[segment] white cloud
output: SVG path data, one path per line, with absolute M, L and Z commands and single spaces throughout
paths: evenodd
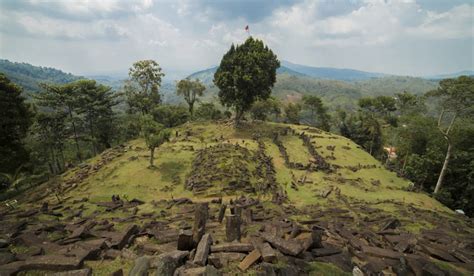
M 137 0 L 132 1 L 114 0 L 97 1 L 87 0 L 59 1 L 31 0 L 30 6 L 37 9 L 19 9 L 0 14 L 0 29 L 2 40 L 15 41 L 12 37 L 24 37 L 37 41 L 36 46 L 43 44 L 60 50 L 49 58 L 70 60 L 76 58 L 77 66 L 82 66 L 79 71 L 88 71 L 88 67 L 108 69 L 120 66 L 126 69 L 134 58 L 155 58 L 162 64 L 171 68 L 192 70 L 216 64 L 232 43 L 242 43 L 247 37 L 244 27 L 249 23 L 245 16 L 234 15 L 230 18 L 222 17 L 230 10 L 220 11 L 209 2 L 204 5 L 188 0 L 167 1 Z M 414 69 L 398 61 L 411 56 L 410 47 L 406 47 L 402 50 L 400 45 L 428 45 L 429 49 L 416 50 L 420 57 L 435 53 L 437 45 L 452 40 L 472 39 L 474 35 L 473 24 L 473 5 L 466 4 L 435 12 L 427 10 L 413 0 L 400 1 L 388 0 L 369 0 L 356 3 L 349 9 L 340 5 L 330 6 L 331 1 L 303 0 L 292 5 L 273 9 L 263 16 L 252 15 L 260 20 L 249 24 L 251 35 L 264 40 L 282 59 L 321 66 L 351 67 L 368 70 L 381 70 L 380 64 L 394 64 L 394 68 L 383 66 L 385 72 L 409 72 L 422 68 L 423 64 L 413 65 Z M 5 58 L 18 56 L 37 60 L 29 43 L 5 43 L 0 54 Z M 454 57 L 442 62 L 453 67 L 466 67 L 466 58 L 459 59 L 459 50 L 445 51 Z M 451 49 L 464 49 L 460 42 L 449 42 Z M 378 54 L 376 65 L 371 59 Z M 74 41 L 66 45 L 65 40 Z M 464 56 L 473 54 L 464 52 Z

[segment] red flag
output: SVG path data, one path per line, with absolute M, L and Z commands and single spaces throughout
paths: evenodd
M 245 31 L 249 31 L 249 26 L 247 25 L 246 24 Z

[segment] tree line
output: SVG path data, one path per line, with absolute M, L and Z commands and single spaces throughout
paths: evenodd
M 460 208 L 472 215 L 474 211 L 474 149 L 469 137 L 474 137 L 473 108 L 474 89 L 472 76 L 440 81 L 439 88 L 420 96 L 405 92 L 390 96 L 360 98 L 357 110 L 344 110 L 330 111 L 318 96 L 307 96 L 284 103 L 270 95 L 276 80 L 276 70 L 280 65 L 278 58 L 263 42 L 250 37 L 242 45 L 233 45 L 223 57 L 214 77 L 214 83 L 219 89 L 219 104 L 201 102 L 200 98 L 205 94 L 206 88 L 199 80 L 183 79 L 176 83 L 176 93 L 183 98 L 186 105 L 163 105 L 160 93 L 161 82 L 164 74 L 158 63 L 152 60 L 136 61 L 129 70 L 129 77 L 120 92 L 91 80 L 83 79 L 64 84 L 42 84 L 32 100 L 27 101 L 22 97 L 20 88 L 0 74 L 0 109 L 2 121 L 0 131 L 0 167 L 4 176 L 0 178 L 4 190 L 21 179 L 21 170 L 33 176 L 43 173 L 56 175 L 113 146 L 137 137 L 143 137 L 150 152 L 149 167 L 153 167 L 155 149 L 168 140 L 171 134 L 170 128 L 191 120 L 216 120 L 233 118 L 236 127 L 241 127 L 244 120 L 262 120 L 310 125 L 348 137 L 400 175 L 412 181 L 417 189 L 435 194 L 438 199 L 452 208 Z M 384 147 L 394 148 L 397 156 L 389 155 Z

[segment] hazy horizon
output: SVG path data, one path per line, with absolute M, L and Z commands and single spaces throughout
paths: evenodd
M 242 43 L 248 36 L 244 29 L 249 24 L 251 35 L 262 40 L 278 55 L 279 59 L 299 64 L 317 67 L 345 68 L 398 75 L 425 76 L 452 73 L 467 70 L 474 70 L 473 53 L 474 28 L 473 23 L 473 5 L 468 1 L 427 1 L 341 1 L 230 1 L 155 1 L 151 0 L 135 1 L 7 1 L 0 2 L 0 58 L 42 66 L 52 67 L 78 75 L 98 75 L 125 74 L 132 63 L 140 59 L 153 59 L 158 61 L 170 78 L 182 76 L 217 65 L 232 43 Z

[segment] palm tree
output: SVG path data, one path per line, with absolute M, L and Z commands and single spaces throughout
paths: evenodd
M 23 165 L 20 165 L 15 171 L 13 174 L 4 173 L 0 173 L 0 177 L 2 177 L 6 179 L 9 184 L 10 189 L 11 188 L 15 188 L 16 191 L 18 191 L 19 184 L 25 180 L 26 179 L 26 175 L 20 172 L 22 171 Z

